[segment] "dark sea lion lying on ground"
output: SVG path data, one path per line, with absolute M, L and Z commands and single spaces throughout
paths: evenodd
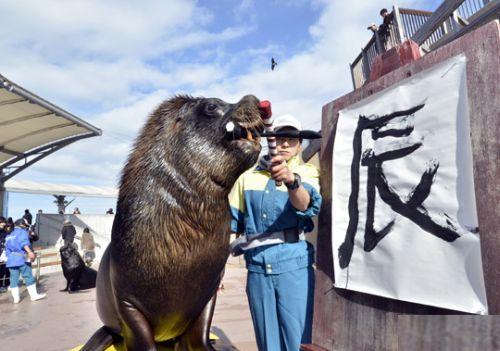
M 64 276 L 67 281 L 66 288 L 60 291 L 65 291 L 72 292 L 77 290 L 93 288 L 96 286 L 96 282 L 97 272 L 91 268 L 87 267 L 78 252 L 76 247 L 72 244 L 65 245 L 60 248 L 61 264 Z
M 239 175 L 256 163 L 260 150 L 260 144 L 250 133 L 262 125 L 255 96 L 246 96 L 236 104 L 230 104 L 218 99 L 193 98 L 185 96 L 178 96 L 162 103 L 150 117 L 143 129 L 123 171 L 111 241 L 102 259 L 97 279 L 97 309 L 104 326 L 95 333 L 82 350 L 100 350 L 122 337 L 128 350 L 157 350 L 156 343 L 169 340 L 176 350 L 214 350 L 207 340 L 215 302 L 216 292 L 229 251 L 230 218 L 228 194 Z M 236 139 L 228 138 L 225 127 L 230 121 L 248 130 L 247 138 Z

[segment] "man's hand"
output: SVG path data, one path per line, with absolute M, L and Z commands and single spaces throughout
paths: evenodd
M 29 253 L 28 251 L 28 256 L 32 263 L 34 261 L 36 256 L 35 255 L 31 250 Z
M 278 155 L 271 158 L 271 166 L 270 170 L 271 176 L 275 181 L 281 181 L 284 183 L 291 183 L 295 180 L 295 176 L 291 170 L 287 166 L 285 158 L 280 155 Z

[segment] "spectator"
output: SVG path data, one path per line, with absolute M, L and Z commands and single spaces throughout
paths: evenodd
M 389 13 L 387 9 L 383 8 L 382 10 L 381 8 L 380 14 L 383 19 L 383 23 L 379 26 L 378 33 L 380 35 L 381 39 L 384 44 L 386 43 L 390 35 L 390 29 L 392 24 L 393 16 L 393 12 Z
M 90 230 L 87 226 L 83 231 L 81 242 L 83 253 L 83 260 L 85 261 L 86 265 L 90 267 L 92 263 L 95 258 L 95 249 L 96 245 L 94 241 L 93 235 L 90 232 Z
M 12 218 L 13 217 L 8 217 L 7 222 L 6 230 L 8 234 L 12 232 L 14 228 L 14 222 Z
M 73 214 L 78 215 L 82 214 L 81 213 L 78 207 L 75 207 L 73 213 Z
M 384 8 L 380 10 L 380 15 L 383 19 L 383 23 L 379 26 L 372 24 L 367 28 L 371 31 L 378 34 L 384 49 L 385 51 L 387 48 L 387 42 L 390 36 L 390 30 L 394 16 L 393 12 L 389 13 L 387 9 Z
M 109 208 L 106 212 L 106 214 L 109 214 L 113 215 L 114 213 L 112 208 Z
M 65 220 L 61 231 L 62 237 L 64 241 L 64 245 L 67 245 L 73 243 L 76 234 L 76 230 L 75 228 L 69 220 Z
M 10 272 L 10 283 L 11 293 L 13 297 L 13 302 L 16 304 L 20 302 L 19 277 L 21 274 L 25 282 L 32 301 L 35 301 L 46 297 L 46 294 L 38 294 L 36 287 L 36 283 L 32 273 L 31 265 L 26 264 L 25 259 L 26 253 L 31 263 L 35 258 L 35 254 L 31 248 L 28 236 L 29 223 L 26 219 L 23 218 L 16 220 L 14 230 L 6 237 L 7 266 Z
M 247 294 L 259 351 L 292 350 L 299 350 L 301 343 L 310 343 L 311 337 L 314 282 L 314 272 L 312 266 L 314 259 L 314 247 L 304 240 L 304 233 L 309 232 L 313 229 L 312 217 L 318 214 L 321 202 L 319 191 L 319 174 L 317 169 L 310 165 L 300 165 L 299 158 L 301 139 L 285 136 L 276 138 L 278 155 L 269 160 L 262 158 L 259 166 L 244 173 L 237 181 L 229 196 L 232 216 L 231 231 L 244 235 L 232 243 L 233 255 L 243 251 L 247 268 Z M 301 131 L 301 122 L 290 116 L 275 119 L 275 131 Z M 284 182 L 280 187 L 276 186 L 276 181 Z M 239 241 L 242 245 L 233 245 Z
M 38 234 L 36 230 L 36 226 L 35 225 L 31 225 L 28 232 L 29 238 L 31 244 L 39 240 L 39 238 Z
M 32 223 L 32 215 L 29 211 L 29 209 L 25 209 L 25 212 L 22 218 L 26 219 L 28 222 L 30 226 Z
M 6 219 L 0 215 L 0 293 L 6 292 L 9 284 L 10 273 L 6 266 L 7 257 L 5 250 L 5 240 L 8 233 L 6 229 L 7 225 Z

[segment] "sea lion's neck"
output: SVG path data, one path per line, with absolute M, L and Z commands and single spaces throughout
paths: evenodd
M 199 179 L 195 182 L 181 175 L 173 167 L 164 172 L 150 170 L 146 176 L 135 178 L 130 174 L 125 173 L 121 184 L 116 216 L 113 228 L 113 242 L 119 236 L 121 242 L 125 238 L 129 240 L 138 240 L 145 235 L 154 236 L 167 247 L 194 245 L 193 241 L 209 236 L 216 236 L 223 237 L 225 232 L 229 230 L 229 216 L 227 195 L 228 191 L 207 180 Z

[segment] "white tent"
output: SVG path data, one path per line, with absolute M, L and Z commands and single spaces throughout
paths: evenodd
M 19 86 L 6 78 L 0 75 L 0 184 L 32 164 L 63 147 L 68 145 L 78 140 L 103 134 L 101 130 Z
M 5 191 L 10 192 L 53 195 L 67 195 L 83 197 L 117 198 L 119 189 L 110 187 L 100 187 L 79 185 L 46 183 L 11 179 L 4 183 Z

